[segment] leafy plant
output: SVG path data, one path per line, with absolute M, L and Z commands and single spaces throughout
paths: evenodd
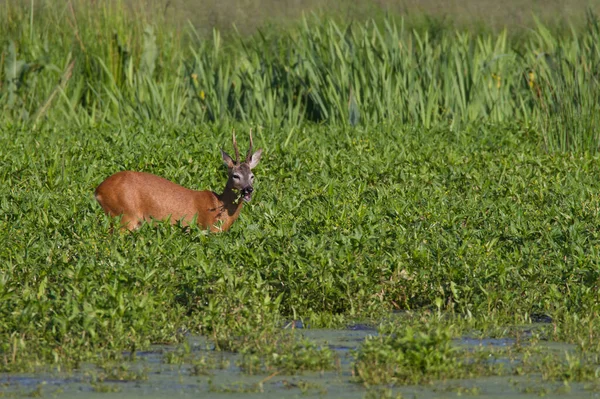
M 354 370 L 359 380 L 368 385 L 396 382 L 406 384 L 416 384 L 440 378 L 442 375 L 446 378 L 455 378 L 462 375 L 462 365 L 451 342 L 451 337 L 447 330 L 438 329 L 427 332 L 415 331 L 409 327 L 402 331 L 389 335 L 370 338 L 362 345 L 356 355 Z

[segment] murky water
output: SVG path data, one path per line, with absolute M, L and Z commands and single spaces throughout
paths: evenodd
M 367 388 L 353 381 L 351 369 L 352 353 L 364 340 L 366 336 L 377 334 L 376 330 L 364 325 L 356 325 L 344 330 L 330 330 L 308 329 L 301 331 L 304 336 L 322 345 L 327 345 L 339 355 L 339 370 L 319 373 L 314 372 L 297 375 L 248 375 L 242 372 L 237 364 L 241 358 L 238 354 L 211 350 L 210 345 L 202 337 L 189 337 L 189 343 L 193 359 L 203 359 L 212 366 L 205 368 L 195 368 L 191 363 L 168 364 L 169 357 L 178 349 L 171 346 L 155 346 L 146 351 L 136 353 L 135 359 L 115 366 L 122 372 L 112 377 L 109 370 L 87 365 L 73 372 L 50 372 L 30 374 L 0 374 L 0 397 L 38 396 L 64 398 L 76 397 L 129 398 L 164 398 L 207 397 L 230 398 L 280 398 L 284 397 L 355 398 L 401 397 L 408 398 L 438 398 L 464 396 L 473 396 L 489 398 L 564 397 L 600 398 L 600 392 L 589 384 L 577 383 L 570 384 L 541 382 L 539 376 L 514 376 L 445 381 L 423 386 L 388 386 Z M 482 346 L 499 347 L 509 347 L 516 343 L 511 339 L 478 339 L 466 337 L 455 342 L 457 346 L 477 348 Z M 565 350 L 564 345 L 554 349 Z

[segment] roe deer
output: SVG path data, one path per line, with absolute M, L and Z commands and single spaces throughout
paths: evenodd
M 240 162 L 235 133 L 233 135 L 233 145 L 236 157 L 235 162 L 225 151 L 221 150 L 223 160 L 228 169 L 228 179 L 222 194 L 209 191 L 195 191 L 181 186 L 161 177 L 149 173 L 130 171 L 121 171 L 109 177 L 98 186 L 95 192 L 95 197 L 107 214 L 113 217 L 121 215 L 121 229 L 135 230 L 146 220 L 169 220 L 173 224 L 180 220 L 187 225 L 196 217 L 197 224 L 213 232 L 226 231 L 238 217 L 244 202 L 250 201 L 252 196 L 254 176 L 251 170 L 257 166 L 262 153 L 262 148 L 253 153 L 252 133 L 250 130 L 250 146 L 244 162 Z

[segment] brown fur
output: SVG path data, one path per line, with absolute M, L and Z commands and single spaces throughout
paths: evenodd
M 99 185 L 95 193 L 96 198 L 106 213 L 113 217 L 122 215 L 121 221 L 122 227 L 131 230 L 138 228 L 143 221 L 170 219 L 173 224 L 180 220 L 187 225 L 197 214 L 197 224 L 214 232 L 227 230 L 238 217 L 244 202 L 240 199 L 237 204 L 233 203 L 237 197 L 233 191 L 226 189 L 221 196 L 211 191 L 194 191 L 181 186 L 161 177 L 144 172 L 122 171 L 111 176 Z
M 254 176 L 250 170 L 258 164 L 262 150 L 252 153 L 252 138 L 250 134 L 250 147 L 245 162 L 239 163 L 237 143 L 234 136 L 233 141 L 236 154 L 235 162 L 226 152 L 222 151 L 223 160 L 228 169 L 228 179 L 222 194 L 209 191 L 195 191 L 181 186 L 161 177 L 144 172 L 126 171 L 119 172 L 109 177 L 98 186 L 95 192 L 95 197 L 107 214 L 113 217 L 121 216 L 121 229 L 136 230 L 144 221 L 169 219 L 172 225 L 180 221 L 186 226 L 195 218 L 198 225 L 213 232 L 227 231 L 238 217 L 243 206 L 244 199 L 249 201 L 253 191 L 253 182 Z

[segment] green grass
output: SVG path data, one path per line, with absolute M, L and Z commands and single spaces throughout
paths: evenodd
M 542 314 L 551 316 L 554 324 L 541 328 L 544 339 L 576 343 L 582 352 L 600 353 L 597 342 L 600 233 L 598 137 L 600 30 L 595 13 L 571 30 L 539 23 L 529 32 L 466 30 L 431 21 L 417 30 L 399 18 L 349 22 L 310 16 L 282 30 L 267 28 L 253 36 L 222 36 L 216 29 L 209 40 L 192 28 L 174 29 L 159 15 L 123 12 L 120 2 L 99 3 L 87 9 L 77 0 L 61 6 L 50 1 L 32 13 L 25 3 L 2 3 L 0 75 L 0 283 L 0 371 L 30 370 L 51 364 L 75 368 L 88 359 L 104 365 L 105 374 L 141 379 L 144 374 L 117 368 L 124 349 L 133 352 L 154 343 L 183 343 L 188 333 L 205 335 L 217 349 L 240 352 L 246 373 L 296 372 L 336 369 L 331 350 L 280 330 L 289 320 L 301 320 L 310 327 L 333 327 L 361 319 L 377 323 L 399 310 L 418 328 L 421 317 L 453 324 L 450 332 L 428 328 L 364 342 L 354 369 L 363 383 L 426 381 L 447 376 L 457 363 L 448 340 L 472 330 L 501 337 L 515 324 L 529 324 Z M 94 189 L 106 177 L 124 168 L 152 172 L 191 188 L 221 190 L 226 176 L 218 148 L 228 148 L 232 127 L 239 135 L 253 127 L 257 145 L 265 149 L 257 175 L 256 196 L 228 233 L 209 235 L 197 228 L 186 229 L 163 222 L 129 234 L 110 234 L 111 222 L 92 197 Z M 549 378 L 589 379 L 595 371 L 584 356 L 555 365 Z M 390 365 L 401 361 L 423 366 L 403 374 Z M 187 354 L 169 355 L 174 364 Z M 199 363 L 198 374 L 210 368 Z
M 188 232 L 168 225 L 146 226 L 132 234 L 109 234 L 110 222 L 93 199 L 93 190 L 107 175 L 122 169 L 148 170 L 195 189 L 220 189 L 226 176 L 217 148 L 228 141 L 229 131 L 185 125 L 174 127 L 149 124 L 122 130 L 112 128 L 44 130 L 4 129 L 2 135 L 0 225 L 2 277 L 0 281 L 0 327 L 3 369 L 19 367 L 19 360 L 65 361 L 143 347 L 152 342 L 176 342 L 182 333 L 207 334 L 230 348 L 236 336 L 254 337 L 255 332 L 282 325 L 284 320 L 302 318 L 311 326 L 333 326 L 351 319 L 381 317 L 393 310 L 435 310 L 512 323 L 528 322 L 530 314 L 549 314 L 561 321 L 558 332 L 569 328 L 573 314 L 585 319 L 597 314 L 598 250 L 598 159 L 590 155 L 548 154 L 540 149 L 527 131 L 482 126 L 475 132 L 423 131 L 381 125 L 378 129 L 313 128 L 291 138 L 286 148 L 279 143 L 282 131 L 264 131 L 256 137 L 257 144 L 267 149 L 257 175 L 256 196 L 227 234 L 207 235 L 197 228 Z M 580 336 L 577 329 L 555 339 Z
M 459 388 L 464 390 L 460 381 L 470 380 L 485 383 L 487 377 L 494 377 L 496 382 L 501 380 L 516 385 L 520 376 L 526 376 L 529 381 L 540 380 L 541 386 L 534 388 L 544 390 L 553 389 L 551 382 L 563 383 L 562 388 L 570 389 L 570 384 L 597 381 L 600 370 L 598 366 L 598 352 L 579 346 L 574 347 L 562 344 L 549 344 L 552 335 L 544 328 L 529 326 L 525 331 L 522 326 L 503 333 L 503 342 L 495 345 L 487 343 L 464 345 L 464 327 L 473 329 L 474 324 L 454 318 L 427 317 L 418 319 L 401 319 L 381 326 L 377 336 L 368 337 L 356 351 L 353 365 L 356 381 L 367 387 L 375 385 L 423 385 L 450 380 L 459 383 Z M 482 338 L 488 339 L 490 331 L 486 331 Z M 565 320 L 558 321 L 554 324 L 563 324 Z
M 463 30 L 434 18 L 416 30 L 405 19 L 392 17 L 357 22 L 310 16 L 284 30 L 268 27 L 249 37 L 234 35 L 224 40 L 216 29 L 208 40 L 191 25 L 174 30 L 159 11 L 146 13 L 125 12 L 121 2 L 108 2 L 89 7 L 76 1 L 63 5 L 51 1 L 38 9 L 19 3 L 2 5 L 4 18 L 0 33 L 5 38 L 0 59 L 0 104 L 4 123 L 35 128 L 47 123 L 56 126 L 66 123 L 82 127 L 109 124 L 122 127 L 129 121 L 143 122 L 152 119 L 176 125 L 185 121 L 216 123 L 224 128 L 235 122 L 259 124 L 269 129 L 298 129 L 314 122 L 332 125 L 373 127 L 385 121 L 405 124 L 461 130 L 470 123 L 519 121 L 522 125 L 532 127 L 548 151 L 598 151 L 598 119 L 600 81 L 598 77 L 600 26 L 596 14 L 590 10 L 586 20 L 571 29 L 545 25 L 537 20 L 530 30 L 507 31 Z

